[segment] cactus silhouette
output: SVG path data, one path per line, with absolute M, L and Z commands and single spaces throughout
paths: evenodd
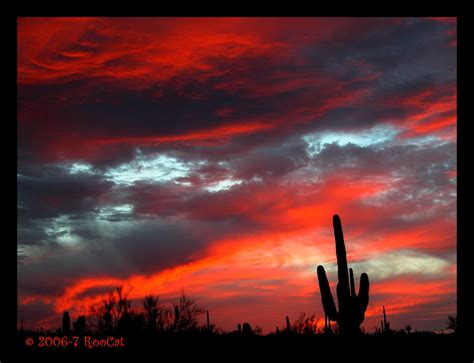
M 341 335 L 357 335 L 360 331 L 360 324 L 363 322 L 369 299 L 369 281 L 367 273 L 361 273 L 359 293 L 357 296 L 355 290 L 354 278 L 352 269 L 348 270 L 344 240 L 341 221 L 338 215 L 333 215 L 333 224 L 335 239 L 338 270 L 338 275 L 337 294 L 339 311 L 337 311 L 326 274 L 323 266 L 319 265 L 317 271 L 323 307 L 326 314 L 330 320 L 337 322 L 339 331 Z
M 245 322 L 242 326 L 242 334 L 245 335 L 252 335 L 252 329 L 249 323 Z
M 390 322 L 387 321 L 386 310 L 385 312 L 385 307 L 383 304 L 383 322 L 381 319 L 381 325 L 382 333 L 388 334 L 391 331 L 390 326 Z

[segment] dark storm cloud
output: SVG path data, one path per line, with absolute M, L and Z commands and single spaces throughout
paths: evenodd
M 94 210 L 103 195 L 109 191 L 113 183 L 105 180 L 101 176 L 87 175 L 70 175 L 60 168 L 58 168 L 49 173 L 45 172 L 41 177 L 33 176 L 23 175 L 17 176 L 18 184 L 18 192 L 19 218 L 51 218 L 63 214 L 69 214 L 82 213 Z
M 48 236 L 44 230 L 44 226 L 39 221 L 23 216 L 19 212 L 19 219 L 17 229 L 17 241 L 19 245 L 35 245 L 40 243 L 46 240 Z
M 428 22 L 423 19 L 410 18 L 392 21 L 388 19 L 377 27 L 377 31 L 362 32 L 356 36 L 349 42 L 329 42 L 317 44 L 313 47 L 308 47 L 305 55 L 313 58 L 327 69 L 337 71 L 349 78 L 353 78 L 353 68 L 374 70 L 381 73 L 381 77 L 378 81 L 379 85 L 378 91 L 389 92 L 394 90 L 418 79 L 422 80 L 430 77 L 433 83 L 439 83 L 454 82 L 456 75 L 456 53 L 455 48 L 449 50 L 450 31 L 454 25 Z M 352 63 L 352 67 L 346 67 Z
M 307 55 L 317 62 L 322 62 L 321 69 L 338 72 L 340 79 L 363 76 L 364 72 L 377 75 L 370 83 L 370 91 L 356 106 L 342 107 L 328 112 L 328 115 L 322 118 L 320 127 L 328 129 L 362 128 L 373 125 L 380 120 L 396 120 L 405 118 L 417 110 L 413 107 L 409 107 L 403 102 L 427 90 L 432 92 L 431 99 L 426 99 L 425 103 L 433 102 L 454 92 L 452 87 L 456 79 L 456 49 L 448 47 L 449 31 L 453 25 L 427 22 L 422 19 L 406 19 L 394 24 L 389 21 L 377 31 L 364 33 L 350 42 L 332 46 L 325 44 L 315 45 Z
M 38 256 L 36 261 L 31 261 L 26 257 L 19 273 L 19 293 L 23 296 L 60 296 L 74 279 L 99 276 L 125 278 L 134 274 L 144 275 L 151 274 L 192 261 L 205 255 L 207 246 L 217 238 L 233 235 L 241 226 L 225 221 L 192 221 L 182 220 L 168 221 L 161 219 L 152 219 L 129 221 L 99 226 L 86 217 L 85 220 L 78 220 L 67 223 L 73 234 L 79 229 L 88 230 L 92 233 L 98 233 L 97 240 L 85 240 L 81 242 L 80 253 L 73 247 L 56 244 L 54 248 L 50 247 L 47 254 Z
M 266 178 L 279 178 L 290 172 L 295 170 L 305 165 L 308 161 L 308 155 L 306 150 L 306 146 L 302 140 L 289 140 L 287 143 L 278 145 L 270 145 L 266 147 L 255 148 L 244 156 L 231 161 L 230 164 L 236 178 L 241 178 L 245 180 L 249 180 L 255 177 Z
M 427 203 L 433 203 L 434 196 L 439 196 L 447 201 L 455 202 L 451 193 L 455 193 L 456 187 L 455 181 L 450 174 L 456 167 L 456 144 L 448 143 L 438 143 L 421 146 L 415 143 L 409 143 L 402 145 L 393 144 L 393 145 L 380 144 L 372 146 L 362 147 L 351 143 L 341 146 L 336 143 L 326 144 L 319 153 L 310 161 L 309 165 L 320 173 L 329 175 L 334 172 L 346 173 L 354 178 L 368 178 L 372 177 L 393 178 L 398 178 L 397 187 L 383 197 L 387 203 L 405 202 L 410 203 L 410 199 L 417 203 L 419 202 L 418 197 L 423 197 Z
M 79 103 L 61 102 L 58 109 L 58 100 L 54 98 L 43 101 L 39 100 L 45 108 L 49 104 L 48 117 L 52 134 L 43 138 L 37 138 L 45 114 L 32 112 L 21 117 L 27 121 L 29 127 L 20 129 L 20 147 L 26 150 L 43 152 L 47 155 L 52 152 L 58 153 L 57 149 L 62 148 L 63 142 L 57 144 L 57 139 L 69 138 L 72 146 L 89 138 L 93 141 L 106 141 L 110 138 L 177 135 L 192 131 L 197 132 L 224 125 L 245 125 L 249 120 L 266 119 L 268 123 L 282 126 L 248 139 L 243 137 L 234 145 L 245 151 L 246 146 L 252 147 L 252 138 L 260 145 L 273 139 L 283 140 L 292 127 L 281 116 L 293 113 L 295 119 L 314 119 L 333 107 L 330 100 L 338 90 L 332 90 L 326 86 L 326 81 L 318 88 L 309 88 L 303 83 L 301 88 L 294 88 L 287 92 L 263 95 L 264 102 L 249 101 L 244 93 L 231 93 L 220 90 L 213 90 L 212 80 L 202 85 L 207 91 L 200 94 L 199 98 L 191 97 L 187 94 L 193 86 L 187 82 L 183 83 L 184 92 L 178 93 L 171 88 L 164 85 L 166 93 L 159 97 L 155 97 L 156 89 L 132 91 L 114 87 L 104 89 L 101 85 L 97 91 L 88 89 L 98 100 Z M 90 159 L 99 165 L 106 163 L 110 165 L 133 157 L 134 146 L 125 144 L 103 146 L 106 156 L 101 153 L 76 152 L 75 158 Z M 251 80 L 257 85 L 263 85 L 271 89 L 273 80 L 264 77 Z M 218 114 L 221 107 L 237 110 L 226 117 Z M 361 85 L 348 86 L 344 91 L 349 94 L 360 89 Z M 168 149 L 177 147 L 172 145 L 154 146 L 153 150 Z M 302 107 L 307 108 L 307 99 L 311 99 L 311 106 L 309 110 L 297 111 Z M 254 67 L 251 71 L 257 75 L 266 73 Z M 39 89 L 37 93 L 50 95 L 52 91 Z M 27 86 L 35 89 L 42 86 Z M 87 148 L 93 151 L 93 144 Z M 321 70 L 314 69 L 315 74 Z M 69 155 L 66 149 L 64 156 Z M 293 71 L 298 73 L 298 67 Z M 23 92 L 28 94 L 28 88 Z M 259 97 L 258 91 L 255 97 Z
M 23 174 L 17 175 L 17 198 L 18 208 L 17 212 L 18 222 L 18 244 L 23 245 L 55 244 L 57 238 L 66 233 L 58 228 L 57 218 L 66 217 L 70 220 L 83 218 L 94 212 L 104 203 L 110 202 L 109 197 L 113 183 L 106 180 L 101 176 L 81 173 L 77 174 L 70 174 L 64 166 L 51 166 L 45 165 L 41 167 L 28 163 L 24 163 L 18 171 Z M 91 238 L 91 235 L 85 236 L 83 231 L 78 231 L 78 235 Z
M 385 171 L 401 173 L 421 173 L 413 180 L 419 183 L 425 183 L 446 184 L 450 182 L 447 172 L 454 169 L 456 165 L 456 144 L 448 143 L 435 143 L 422 146 L 416 143 L 407 143 L 403 145 L 390 145 L 382 144 L 364 147 L 351 143 L 341 146 L 336 143 L 325 144 L 320 153 L 311 160 L 310 165 L 327 173 L 334 171 L 341 167 L 351 168 L 356 172 L 362 174 L 374 174 Z
M 123 256 L 126 261 L 126 265 L 121 268 L 123 276 L 127 276 L 132 272 L 143 274 L 149 274 L 170 267 L 188 262 L 203 255 L 207 244 L 217 235 L 222 228 L 218 223 L 209 224 L 188 222 L 187 221 L 162 223 L 155 221 L 141 224 L 133 225 L 125 231 L 112 242 L 112 248 Z

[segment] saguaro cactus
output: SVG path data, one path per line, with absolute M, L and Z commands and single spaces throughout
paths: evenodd
M 383 306 L 383 322 L 381 319 L 381 323 L 382 333 L 388 334 L 389 333 L 391 329 L 390 328 L 390 323 L 387 319 L 386 313 L 384 305 Z
M 252 329 L 249 323 L 245 322 L 242 326 L 242 334 L 245 335 L 252 335 Z
M 369 281 L 367 273 L 361 273 L 360 282 L 359 294 L 356 296 L 354 280 L 353 270 L 348 268 L 347 264 L 346 253 L 341 221 L 338 215 L 333 215 L 333 223 L 335 239 L 338 270 L 338 275 L 337 294 L 339 311 L 337 311 L 326 274 L 323 266 L 319 265 L 317 271 L 322 302 L 325 312 L 329 319 L 337 322 L 339 331 L 341 335 L 355 335 L 361 332 L 359 328 L 364 319 L 369 299 Z M 350 285 L 349 282 L 349 272 L 350 274 Z

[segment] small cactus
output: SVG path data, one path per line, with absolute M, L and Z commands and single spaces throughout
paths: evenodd
M 391 322 L 387 321 L 386 313 L 384 305 L 383 306 L 383 320 L 381 320 L 381 323 L 382 333 L 388 334 L 391 330 L 390 329 L 390 323 Z
M 246 323 L 243 324 L 242 329 L 242 334 L 245 335 L 252 335 L 252 330 L 250 324 L 246 322 Z
M 288 333 L 291 331 L 290 320 L 289 321 L 289 316 L 286 316 L 286 329 Z

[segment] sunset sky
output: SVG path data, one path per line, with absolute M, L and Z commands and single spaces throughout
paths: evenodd
M 152 292 L 169 305 L 182 289 L 210 311 L 211 323 L 227 331 L 244 322 L 263 327 L 265 332 L 284 326 L 286 314 L 293 322 L 302 311 L 324 319 L 316 272 L 317 264 L 325 266 L 334 296 L 337 277 L 332 215 L 341 215 L 349 264 L 354 270 L 357 287 L 360 274 L 367 271 L 370 281 L 370 301 L 363 327 L 370 332 L 380 325 L 383 304 L 394 329 L 410 324 L 415 330 L 436 330 L 445 328 L 448 315 L 456 315 L 456 18 L 18 18 L 18 208 L 18 319 L 23 318 L 25 328 L 59 327 L 63 311 L 68 310 L 73 320 L 106 292 L 121 283 L 132 287 L 131 298 L 140 299 Z

